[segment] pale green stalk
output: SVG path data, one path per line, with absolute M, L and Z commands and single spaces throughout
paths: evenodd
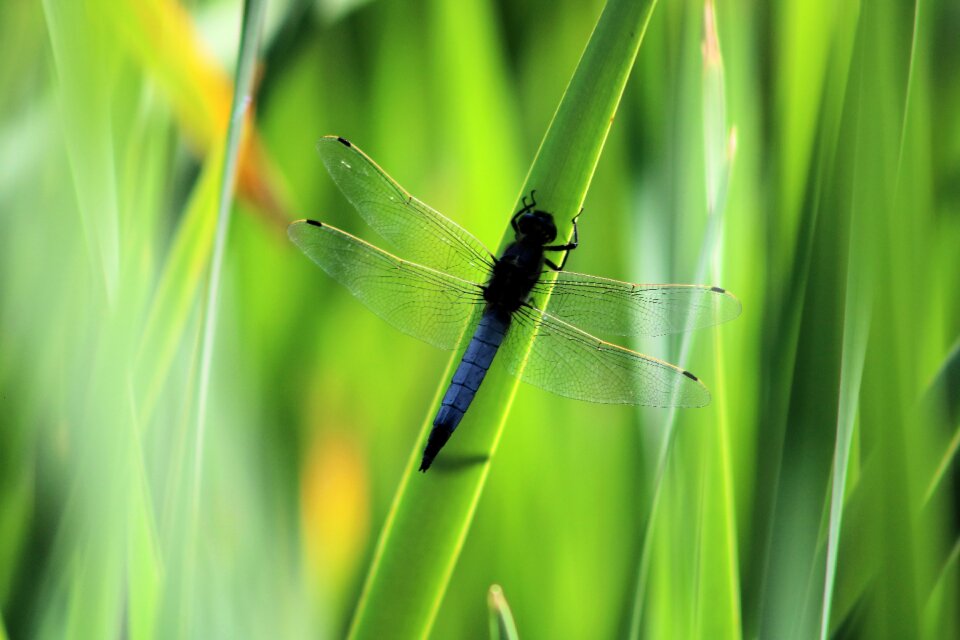
M 518 640 L 519 636 L 511 610 L 501 587 L 495 584 L 488 591 L 488 599 L 490 634 L 491 640 Z
M 221 178 L 218 217 L 203 313 L 203 325 L 200 358 L 194 452 L 190 497 L 188 541 L 194 545 L 199 518 L 200 489 L 202 476 L 210 381 L 223 263 L 230 220 L 236 171 L 245 121 L 252 101 L 253 78 L 261 28 L 266 6 L 265 0 L 245 0 L 241 35 L 231 111 L 227 134 L 223 170 Z M 192 559 L 193 553 L 188 553 L 187 575 L 191 576 Z M 184 597 L 188 598 L 191 591 L 188 578 L 188 588 L 184 590 Z
M 712 264 L 715 278 L 720 278 L 723 219 L 735 151 L 735 131 L 727 126 L 723 65 L 712 2 L 705 2 L 704 38 L 702 43 L 703 59 L 703 127 L 705 158 L 705 175 L 708 219 L 694 275 L 694 283 L 704 282 Z M 640 638 L 644 606 L 653 548 L 653 538 L 664 488 L 664 475 L 674 439 L 678 409 L 669 408 L 665 421 L 652 480 L 654 492 L 645 528 L 631 619 L 630 638 Z M 733 519 L 732 482 L 727 441 L 729 436 L 724 405 L 713 407 L 720 425 L 721 480 L 723 489 L 725 521 L 725 547 L 731 582 L 730 592 L 735 597 L 730 607 L 730 625 L 739 630 L 738 580 L 736 573 L 735 529 Z M 683 366 L 693 346 L 693 333 L 686 333 L 682 338 L 677 363 Z M 717 354 L 718 383 L 722 383 L 722 362 Z

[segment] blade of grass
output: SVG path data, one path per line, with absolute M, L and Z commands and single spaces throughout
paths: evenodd
M 758 433 L 758 450 L 767 452 L 757 460 L 757 492 L 753 507 L 754 527 L 751 564 L 747 569 L 745 601 L 752 604 L 745 613 L 747 634 L 789 635 L 786 629 L 796 622 L 797 603 L 804 598 L 793 591 L 794 585 L 808 585 L 822 581 L 811 579 L 808 571 L 802 577 L 791 575 L 802 557 L 816 557 L 809 550 L 777 553 L 777 536 L 784 536 L 792 545 L 801 543 L 797 523 L 813 516 L 819 523 L 825 504 L 809 505 L 805 515 L 793 496 L 825 496 L 833 452 L 813 443 L 831 441 L 837 436 L 832 430 L 826 438 L 804 435 L 801 427 L 816 424 L 791 415 L 791 403 L 803 404 L 803 393 L 810 393 L 806 404 L 836 400 L 837 388 L 830 389 L 817 378 L 826 370 L 826 359 L 810 369 L 810 382 L 823 393 L 823 400 L 801 386 L 804 322 L 803 309 L 824 308 L 820 321 L 826 326 L 840 326 L 840 319 L 830 319 L 823 303 L 810 297 L 811 293 L 836 290 L 845 279 L 837 277 L 812 284 L 817 237 L 830 239 L 831 233 L 820 230 L 824 210 L 849 213 L 849 194 L 833 195 L 829 189 L 843 189 L 843 181 L 832 178 L 835 170 L 845 167 L 842 141 L 850 126 L 844 123 L 844 111 L 848 96 L 860 6 L 849 3 L 830 16 L 830 54 L 825 59 L 820 121 L 810 135 L 815 161 L 806 175 L 789 177 L 789 181 L 800 180 L 807 182 L 805 198 L 782 205 L 799 213 L 799 225 L 792 234 L 780 233 L 781 239 L 772 237 L 767 250 L 772 264 L 767 287 L 768 312 L 764 321 L 767 349 L 761 367 L 768 372 L 761 415 L 763 427 Z M 815 456 L 819 457 L 817 473 L 811 469 L 789 469 L 794 457 L 803 465 Z M 816 450 L 801 455 L 799 442 L 790 442 L 792 429 Z M 786 111 L 811 109 L 806 97 L 782 106 Z M 826 355 L 827 331 L 813 343 Z M 795 256 L 789 264 L 780 265 L 776 257 L 783 252 Z M 813 635 L 820 619 L 808 617 L 808 634 Z M 785 113 L 784 121 L 804 118 L 802 114 Z M 822 472 L 823 492 L 812 480 Z M 773 621 L 784 626 L 774 630 L 762 628 Z M 822 424 L 837 424 L 837 416 L 829 416 Z M 797 482 L 789 496 L 784 482 Z M 841 254 L 839 242 L 828 253 Z M 784 159 L 783 170 L 795 160 Z M 782 522 L 787 515 L 796 514 L 790 522 Z M 780 193 L 785 196 L 790 187 L 785 184 Z M 813 530 L 802 532 L 813 539 Z M 793 138 L 792 130 L 783 134 Z
M 451 360 L 413 451 L 382 533 L 351 628 L 352 638 L 419 637 L 429 634 L 466 535 L 519 381 L 493 369 L 461 427 L 429 474 L 420 477 L 416 472 L 423 442 L 429 430 L 436 406 L 462 349 Z M 606 6 L 557 111 L 524 184 L 521 195 L 537 188 L 540 207 L 553 213 L 558 224 L 558 237 L 569 237 L 572 230 L 571 220 L 582 204 L 655 1 L 612 0 Z M 505 232 L 502 247 L 511 235 Z
M 836 439 L 836 431 L 826 425 L 838 425 L 837 405 L 842 353 L 842 291 L 846 279 L 842 275 L 850 242 L 845 242 L 851 212 L 834 204 L 841 198 L 826 172 L 832 161 L 832 147 L 823 143 L 819 149 L 819 175 L 812 176 L 808 201 L 802 208 L 802 231 L 798 235 L 798 255 L 803 255 L 790 276 L 799 288 L 795 295 L 803 302 L 795 323 L 778 347 L 791 367 L 792 381 L 780 387 L 773 412 L 778 416 L 779 455 L 763 462 L 774 476 L 771 492 L 770 515 L 763 580 L 760 633 L 777 637 L 809 637 L 817 632 L 819 614 L 809 606 L 811 585 L 823 583 L 823 564 L 817 561 L 816 546 L 826 510 L 824 499 L 828 491 L 833 448 L 825 444 Z M 821 143 L 829 139 L 829 126 L 823 126 L 820 133 Z
M 220 179 L 219 205 L 216 230 L 203 310 L 203 325 L 199 359 L 199 373 L 190 493 L 189 523 L 187 528 L 188 544 L 195 544 L 200 515 L 199 509 L 210 382 L 221 279 L 232 205 L 235 176 L 244 128 L 252 98 L 253 75 L 266 3 L 262 0 L 245 0 L 231 112 L 227 133 L 223 169 Z M 183 591 L 186 602 L 190 602 L 194 549 L 187 553 L 186 587 Z M 190 620 L 187 614 L 184 622 L 189 630 Z M 192 611 L 188 604 L 184 610 Z
M 956 425 L 960 420 L 960 340 L 957 340 L 925 393 L 924 402 L 928 411 L 934 411 L 938 408 L 942 413 L 943 423 L 950 425 Z M 951 452 L 956 452 L 956 443 L 950 447 Z M 932 491 L 932 487 L 928 491 L 928 496 Z
M 157 86 L 177 117 L 177 123 L 195 148 L 205 156 L 217 150 L 229 125 L 231 86 L 228 76 L 206 50 L 188 11 L 175 0 L 125 0 L 113 4 L 106 14 L 108 27 L 116 32 L 120 40 Z M 264 150 L 257 130 L 252 125 L 241 142 L 236 173 L 236 190 L 241 200 L 252 203 L 276 224 L 285 225 L 289 216 L 285 213 L 287 198 L 275 176 L 272 159 Z
M 219 290 L 233 198 L 234 179 L 244 124 L 252 98 L 251 91 L 259 34 L 266 3 L 259 0 L 246 0 L 243 12 L 243 24 L 236 78 L 236 89 L 232 105 L 222 173 L 220 177 L 220 188 L 217 224 L 207 284 L 207 294 L 203 312 L 204 318 L 200 362 L 200 379 L 198 383 L 198 406 L 197 411 L 193 493 L 195 502 L 199 491 L 199 476 L 202 465 L 206 405 L 208 401 L 210 372 L 217 319 Z
M 114 84 L 117 59 L 112 39 L 104 37 L 102 24 L 87 17 L 100 14 L 97 0 L 71 1 L 45 0 L 43 4 L 57 71 L 60 104 L 71 167 L 80 210 L 83 235 L 88 247 L 88 256 L 101 280 L 104 298 L 113 304 L 119 279 L 119 237 L 113 145 L 111 90 Z
M 176 351 L 184 338 L 191 312 L 200 296 L 204 277 L 208 271 L 215 232 L 218 190 L 223 168 L 222 142 L 209 155 L 193 191 L 165 262 L 151 305 L 135 362 L 135 375 L 138 385 L 137 391 L 139 424 L 147 425 L 175 357 Z
M 930 468 L 934 422 L 917 409 L 919 371 L 926 369 L 921 359 L 931 342 L 939 347 L 940 339 L 930 340 L 936 329 L 917 330 L 916 317 L 935 315 L 923 308 L 931 298 L 932 278 L 912 256 L 928 245 L 934 228 L 928 205 L 933 187 L 924 171 L 931 144 L 928 119 L 920 115 L 929 99 L 924 79 L 928 75 L 923 59 L 915 57 L 916 41 L 923 39 L 923 29 L 918 29 L 919 7 L 865 3 L 862 7 L 856 67 L 859 95 L 856 173 L 853 186 L 857 209 L 867 213 L 869 236 L 859 242 L 876 246 L 874 301 L 879 312 L 872 319 L 860 413 L 860 428 L 871 468 L 860 475 L 868 520 L 851 532 L 855 548 L 851 557 L 866 556 L 868 567 L 862 572 L 872 576 L 859 597 L 859 609 L 868 613 L 860 619 L 855 611 L 851 617 L 864 637 L 919 637 L 922 624 L 922 608 L 932 581 L 932 559 L 946 550 L 940 542 L 939 518 L 928 518 L 922 511 L 923 492 Z M 839 574 L 834 599 L 848 602 L 858 594 L 850 593 L 841 598 Z M 845 559 L 841 556 L 838 573 L 847 573 Z M 832 614 L 834 624 L 850 624 Z M 864 532 L 881 532 L 872 539 L 864 536 Z M 855 584 L 859 576 L 848 576 L 848 584 Z M 844 550 L 841 530 L 840 553 Z
M 55 544 L 55 559 L 50 566 L 60 568 L 47 596 L 61 608 L 62 618 L 42 621 L 58 637 L 117 635 L 122 619 L 122 564 L 114 550 L 123 546 L 125 467 L 129 431 L 105 399 L 118 387 L 125 371 L 125 341 L 129 336 L 128 273 L 121 271 L 121 232 L 119 218 L 118 173 L 120 169 L 115 151 L 129 133 L 117 127 L 114 121 L 130 88 L 118 72 L 123 61 L 116 43 L 105 30 L 100 19 L 108 7 L 99 0 L 69 2 L 46 1 L 43 6 L 57 73 L 55 89 L 61 108 L 64 133 L 88 264 L 89 298 L 70 308 L 71 320 L 82 326 L 90 319 L 89 331 L 81 334 L 88 342 L 84 359 L 85 392 L 64 407 L 64 419 L 69 421 L 77 445 L 65 463 L 74 484 Z
M 850 244 L 850 268 L 847 275 L 847 285 L 844 315 L 836 441 L 833 461 L 825 571 L 821 605 L 820 638 L 824 640 L 829 636 L 831 609 L 836 575 L 841 526 L 845 506 L 850 456 L 867 348 L 872 302 L 872 270 L 869 262 L 869 233 L 852 233 Z M 854 229 L 863 227 L 863 208 L 853 206 Z
M 716 405 L 717 429 L 713 437 L 705 440 L 701 448 L 708 460 L 703 471 L 707 489 L 711 494 L 704 501 L 705 519 L 708 529 L 700 541 L 705 550 L 702 555 L 714 563 L 705 570 L 697 603 L 697 613 L 701 623 L 699 635 L 709 637 L 742 637 L 742 630 L 736 519 L 732 470 L 730 416 L 726 394 L 726 373 L 728 366 L 725 360 L 720 327 L 715 327 L 713 336 L 714 396 Z M 712 278 L 714 282 L 723 282 L 723 243 L 728 196 L 737 150 L 737 130 L 727 122 L 725 71 L 713 0 L 704 2 L 704 36 L 703 40 L 704 76 L 703 114 L 708 225 L 704 246 L 709 247 Z M 720 482 L 708 475 L 714 468 Z M 717 523 L 714 535 L 709 534 Z
M 930 638 L 941 637 L 948 638 L 957 636 L 956 616 L 943 613 L 955 611 L 955 604 L 951 604 L 957 602 L 958 571 L 958 564 L 960 564 L 960 538 L 954 542 L 937 576 L 930 597 L 924 605 L 925 636 Z
M 884 472 L 876 454 L 861 462 L 859 477 L 845 498 L 844 517 L 850 521 L 840 532 L 837 555 L 843 562 L 843 570 L 836 578 L 836 596 L 831 598 L 832 604 L 830 635 L 835 635 L 839 625 L 848 618 L 875 578 L 878 568 L 873 554 L 863 543 L 861 532 L 870 529 L 869 492 L 882 482 Z M 930 522 L 944 503 L 949 504 L 954 498 L 950 491 L 955 484 L 950 477 L 960 474 L 955 464 L 960 443 L 960 428 L 955 427 L 957 414 L 953 412 L 947 420 L 939 413 L 942 402 L 956 410 L 956 399 L 960 393 L 960 341 L 951 350 L 924 395 L 920 415 L 930 416 L 931 424 L 951 425 L 954 434 L 946 441 L 940 442 L 938 450 L 942 452 L 937 463 L 928 467 L 929 475 L 923 482 L 925 488 L 921 502 L 922 510 L 928 513 L 911 514 L 911 518 L 918 518 L 915 527 L 919 528 Z M 933 562 L 940 565 L 941 578 L 948 570 L 959 543 L 955 542 L 953 548 L 938 549 L 942 554 Z M 936 588 L 942 588 L 944 584 L 938 584 Z
M 825 542 L 823 588 L 820 597 L 820 636 L 822 640 L 830 635 L 834 595 L 836 587 L 838 558 L 841 547 L 841 527 L 847 505 L 848 482 L 854 431 L 860 402 L 860 393 L 866 357 L 872 308 L 872 235 L 862 211 L 870 206 L 860 201 L 863 191 L 855 192 L 850 207 L 852 232 L 848 249 L 849 257 L 843 317 L 843 328 L 838 396 L 837 422 L 828 505 L 827 533 Z M 855 155 L 852 160 L 854 167 L 853 185 L 863 184 L 863 179 L 857 180 L 856 165 L 860 159 Z M 816 580 L 811 580 L 807 606 L 815 598 Z M 849 99 L 856 100 L 862 111 L 862 96 L 857 93 Z M 855 137 L 862 140 L 863 133 L 857 129 Z M 818 552 L 814 564 L 821 560 Z M 857 118 L 858 125 L 862 124 L 862 118 Z
M 704 29 L 702 42 L 703 64 L 703 100 L 702 115 L 708 223 L 701 244 L 693 282 L 704 282 L 712 265 L 715 278 L 720 278 L 723 222 L 729 184 L 735 153 L 735 131 L 727 125 L 723 62 L 717 33 L 713 3 L 708 0 L 704 5 Z M 724 615 L 721 623 L 708 625 L 715 635 L 722 626 L 725 635 L 734 636 L 740 633 L 739 595 L 735 546 L 735 532 L 729 454 L 729 432 L 724 404 L 718 411 L 719 432 L 716 446 L 703 447 L 707 455 L 719 454 L 721 458 L 708 464 L 700 463 L 701 491 L 720 489 L 721 533 L 721 562 L 728 577 L 723 582 Z M 640 638 L 648 582 L 653 554 L 654 533 L 659 523 L 658 513 L 665 487 L 664 480 L 670 452 L 673 445 L 678 413 L 676 408 L 671 408 L 666 415 L 652 479 L 653 493 L 645 529 L 631 616 L 630 638 Z M 687 361 L 693 345 L 694 334 L 687 333 L 682 336 L 678 357 L 674 361 L 681 364 Z M 696 520 L 703 525 L 714 522 L 714 518 L 705 518 L 705 509 L 716 509 L 715 500 L 706 500 L 701 492 Z M 705 554 L 709 539 L 701 525 L 695 534 L 700 548 Z M 720 482 L 705 483 L 707 469 L 718 469 L 721 475 Z M 722 361 L 719 350 L 719 340 L 715 340 L 717 360 L 718 382 L 722 381 Z M 709 610 L 716 613 L 718 593 L 713 592 L 710 597 Z M 697 556 L 696 571 L 704 571 L 702 554 Z M 705 610 L 701 602 L 697 609 L 699 625 L 705 624 L 700 618 Z M 705 584 L 701 575 L 695 583 Z
M 840 400 L 830 502 L 829 530 L 826 545 L 826 566 L 821 608 L 820 637 L 825 640 L 831 632 L 831 614 L 836 578 L 838 555 L 841 548 L 841 522 L 846 504 L 850 454 L 866 356 L 873 296 L 873 234 L 862 212 L 871 207 L 855 202 L 852 207 L 852 232 L 844 320 L 843 352 L 841 359 Z M 902 168 L 908 129 L 908 116 L 915 64 L 920 16 L 920 2 L 915 5 L 907 79 L 904 91 L 904 105 L 898 144 L 895 195 L 898 191 L 903 174 Z
M 492 640 L 518 640 L 518 634 L 511 610 L 501 587 L 495 584 L 491 586 L 488 592 L 488 597 L 490 636 Z
M 127 605 L 126 609 L 127 625 L 126 632 L 132 640 L 146 640 L 156 637 L 157 622 L 163 585 L 160 554 L 158 548 L 158 535 L 154 515 L 154 506 L 150 490 L 148 473 L 143 458 L 144 449 L 141 437 L 142 430 L 137 424 L 133 388 L 128 388 L 127 398 L 130 421 L 130 434 L 132 445 L 129 449 L 129 491 L 127 495 L 128 525 L 126 532 L 126 569 Z

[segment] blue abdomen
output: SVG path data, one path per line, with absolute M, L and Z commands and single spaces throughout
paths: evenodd
M 495 309 L 488 309 L 483 315 L 456 371 L 444 397 L 430 433 L 419 471 L 426 471 L 437 454 L 447 441 L 462 419 L 467 409 L 472 402 L 483 380 L 504 337 L 510 321 L 509 315 Z

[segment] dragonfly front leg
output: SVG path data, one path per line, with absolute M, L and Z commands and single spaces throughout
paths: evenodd
M 527 204 L 527 197 L 526 195 L 522 197 L 522 203 L 524 206 L 511 218 L 511 225 L 515 233 L 519 234 L 520 230 L 517 221 L 520 216 L 533 210 L 536 205 L 535 196 L 536 191 L 534 188 L 529 195 L 531 202 Z
M 545 264 L 552 269 L 556 271 L 562 271 L 571 251 L 577 248 L 579 243 L 578 232 L 578 227 L 577 220 L 584 210 L 583 209 L 572 219 L 573 229 L 573 239 L 568 243 L 563 245 L 543 246 L 544 251 L 566 251 L 559 266 L 548 259 L 545 259 Z

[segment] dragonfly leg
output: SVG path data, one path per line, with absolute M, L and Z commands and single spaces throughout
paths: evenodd
M 535 195 L 536 191 L 535 189 L 531 191 L 529 198 L 531 200 L 528 204 L 526 194 L 522 198 L 522 203 L 524 206 L 511 218 L 511 225 L 515 233 L 519 233 L 519 230 L 517 220 L 520 216 L 531 211 L 536 206 Z
M 583 209 L 572 219 L 573 227 L 573 239 L 568 243 L 563 245 L 543 246 L 544 251 L 566 251 L 559 266 L 548 259 L 544 261 L 550 268 L 556 271 L 562 271 L 571 251 L 577 248 L 579 243 L 577 220 L 584 210 Z
M 536 189 L 532 189 L 530 194 L 530 198 L 531 202 L 527 204 L 526 200 L 527 196 L 523 196 L 522 201 L 524 205 L 520 212 L 523 213 L 533 210 L 536 205 L 535 197 Z

